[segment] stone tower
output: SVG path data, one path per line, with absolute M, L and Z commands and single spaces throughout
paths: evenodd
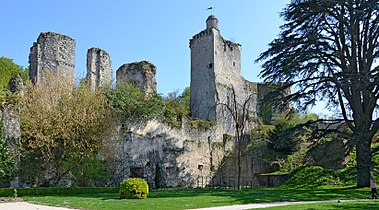
M 116 77 L 117 85 L 124 83 L 128 83 L 129 84 L 131 83 L 137 85 L 140 89 L 140 90 L 146 94 L 156 94 L 157 92 L 157 86 L 155 74 L 156 74 L 156 66 L 146 61 L 140 61 L 142 62 L 138 62 L 126 64 L 122 65 L 116 72 Z
M 95 90 L 98 87 L 103 87 L 110 88 L 112 85 L 112 63 L 110 59 L 110 57 L 107 52 L 101 49 L 97 48 L 92 48 L 88 50 L 87 55 L 87 75 L 86 77 L 89 83 L 91 90 Z
M 229 104 L 231 99 L 230 91 L 231 87 L 234 87 L 237 103 L 240 107 L 250 94 L 254 95 L 249 108 L 252 114 L 256 114 L 256 96 L 257 84 L 245 80 L 241 75 L 241 45 L 224 39 L 221 35 L 218 26 L 218 19 L 212 15 L 206 19 L 206 29 L 195 35 L 190 39 L 191 59 L 191 78 L 190 89 L 191 99 L 190 104 L 192 117 L 207 120 L 215 120 L 225 128 L 232 128 L 230 116 L 226 116 L 224 108 L 219 103 Z
M 40 34 L 37 40 L 33 45 L 30 50 L 29 61 L 29 76 L 33 83 L 37 83 L 44 78 L 44 71 L 48 71 L 62 75 L 64 75 L 66 79 L 71 80 L 73 83 L 75 80 L 75 49 L 76 45 L 75 41 L 71 38 L 67 36 L 52 32 L 45 32 Z

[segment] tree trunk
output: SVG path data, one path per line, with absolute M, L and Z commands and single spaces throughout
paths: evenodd
M 238 155 L 237 160 L 238 169 L 237 182 L 237 187 L 239 191 L 241 188 L 241 139 L 243 138 L 239 137 L 238 138 L 238 152 L 237 157 Z
M 369 132 L 362 128 L 361 132 L 355 132 L 355 133 L 353 137 L 355 139 L 356 143 L 357 165 L 357 187 L 361 188 L 362 187 L 369 187 L 370 185 L 370 172 L 372 165 L 371 148 L 371 138 L 368 134 Z

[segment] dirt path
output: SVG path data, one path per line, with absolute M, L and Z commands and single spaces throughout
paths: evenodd
M 25 202 L 7 202 L 3 203 L 0 203 L 0 210 L 69 210 L 68 208 L 60 207 L 44 206 L 40 205 L 32 204 Z M 72 210 L 74 209 L 69 209 Z
M 301 204 L 321 203 L 330 203 L 347 202 L 358 201 L 356 200 L 327 200 L 325 201 L 307 201 L 287 202 L 283 202 L 263 203 L 247 204 L 241 205 L 225 206 L 217 207 L 213 207 L 197 209 L 195 210 L 241 210 L 259 208 L 264 208 L 278 206 L 292 205 Z M 366 200 L 358 200 L 361 201 L 373 201 L 368 199 Z

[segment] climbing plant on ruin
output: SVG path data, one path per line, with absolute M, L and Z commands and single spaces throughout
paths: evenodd
M 15 161 L 12 156 L 7 143 L 3 138 L 3 129 L 2 122 L 0 119 L 0 187 L 9 187 L 9 183 L 13 177 L 15 173 Z

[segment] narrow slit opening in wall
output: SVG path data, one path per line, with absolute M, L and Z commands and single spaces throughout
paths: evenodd
M 212 67 L 213 69 L 213 63 L 210 63 L 208 67 L 211 69 Z
M 236 64 L 235 63 L 234 61 L 233 64 L 234 68 Z

